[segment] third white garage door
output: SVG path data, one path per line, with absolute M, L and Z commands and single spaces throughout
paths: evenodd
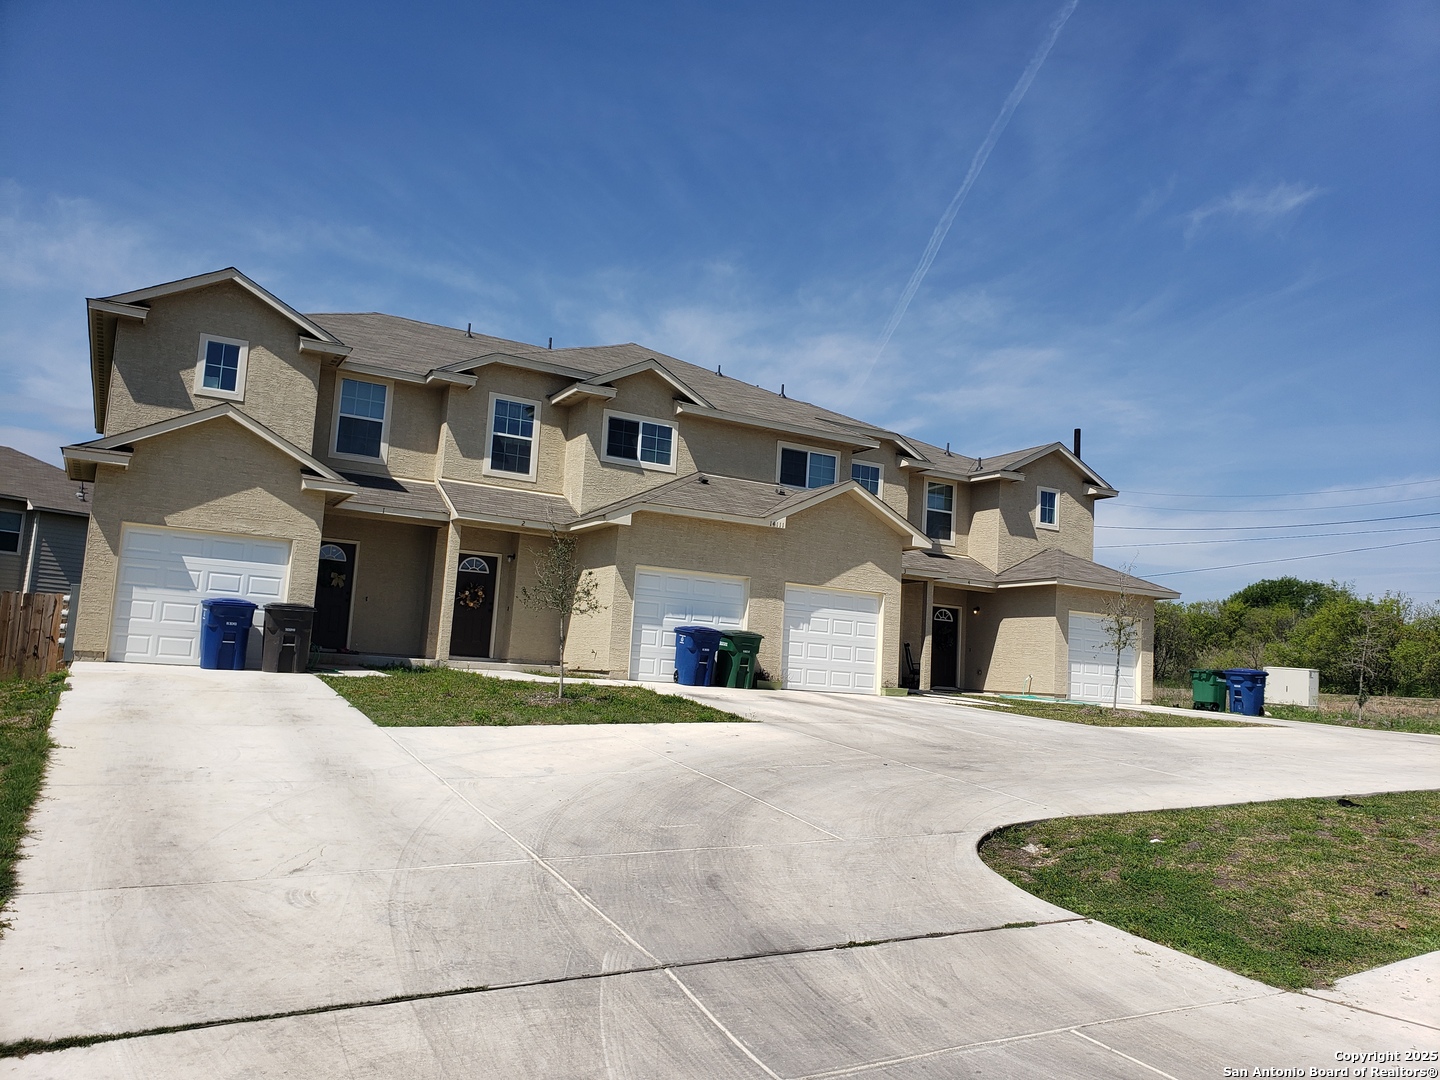
M 1115 651 L 1105 643 L 1104 617 L 1096 615 L 1086 615 L 1072 612 L 1069 616 L 1069 635 L 1070 699 L 1110 703 L 1115 700 Z M 1120 657 L 1120 681 L 1118 702 L 1128 704 L 1135 703 L 1135 649 L 1124 649 Z
M 110 660 L 198 666 L 202 600 L 209 597 L 238 597 L 263 605 L 286 598 L 291 543 L 287 542 L 165 528 L 126 526 L 123 532 L 109 656 Z
M 792 689 L 876 694 L 878 686 L 878 669 L 880 596 L 787 585 L 785 597 L 784 687 Z
M 711 626 L 720 629 L 742 629 L 746 603 L 746 579 L 657 569 L 636 568 L 630 678 L 646 681 L 671 681 L 674 671 L 675 627 L 691 624 Z

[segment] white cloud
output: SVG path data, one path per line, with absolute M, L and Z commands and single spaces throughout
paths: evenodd
M 1281 219 L 1297 210 L 1322 193 L 1322 188 L 1296 183 L 1280 182 L 1269 188 L 1254 185 L 1234 190 L 1229 194 L 1212 200 L 1190 211 L 1185 215 L 1187 239 L 1193 237 L 1209 220 L 1218 216 L 1233 218 L 1245 218 L 1259 224 L 1267 224 Z

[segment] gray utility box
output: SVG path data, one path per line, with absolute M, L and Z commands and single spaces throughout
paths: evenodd
M 1315 708 L 1319 707 L 1319 670 L 1287 667 L 1265 667 L 1265 671 L 1268 677 L 1265 689 L 1265 701 L 1270 704 L 1287 704 Z

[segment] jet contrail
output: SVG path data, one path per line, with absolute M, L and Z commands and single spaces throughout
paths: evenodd
M 879 344 L 862 384 L 869 378 L 937 255 L 964 201 L 1011 117 L 1028 90 L 1066 23 L 1078 5 L 1079 0 L 1068 0 L 1052 22 L 1047 36 L 1007 98 L 983 142 L 975 154 L 963 182 L 936 226 L 928 245 L 882 333 Z

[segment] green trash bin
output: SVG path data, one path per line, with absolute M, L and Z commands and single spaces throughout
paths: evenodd
M 1212 711 L 1225 711 L 1229 686 L 1223 670 L 1192 669 L 1190 673 L 1192 682 L 1193 709 Z
M 742 631 L 727 631 L 722 634 L 717 652 L 716 673 L 713 685 L 747 689 L 753 689 L 758 661 L 758 651 L 763 635 Z

